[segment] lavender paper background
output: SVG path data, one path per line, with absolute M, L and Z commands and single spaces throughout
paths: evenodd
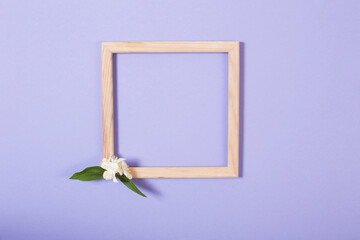
M 112 1 L 15 1 L 1 0 L 0 5 L 0 206 L 0 239 L 167 239 L 185 240 L 246 239 L 252 240 L 319 239 L 360 239 L 360 124 L 360 44 L 360 1 L 238 1 L 198 0 L 166 1 Z M 233 40 L 241 41 L 244 52 L 242 120 L 242 177 L 237 179 L 149 179 L 135 181 L 149 197 L 144 199 L 118 185 L 102 181 L 84 183 L 67 179 L 73 172 L 98 163 L 102 156 L 101 83 L 101 64 L 100 45 L 101 41 L 176 41 Z M 118 149 L 133 165 L 150 166 L 222 166 L 226 160 L 226 91 L 227 63 L 225 54 L 125 54 L 116 56 Z

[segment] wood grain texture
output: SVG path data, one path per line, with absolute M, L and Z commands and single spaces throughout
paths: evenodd
M 134 178 L 218 178 L 239 177 L 239 132 L 240 90 L 240 55 L 239 42 L 229 41 L 227 42 L 106 42 L 102 43 L 102 77 L 103 111 L 103 154 L 106 159 L 114 154 L 114 134 L 113 73 L 113 53 L 137 53 L 166 52 L 227 52 L 228 54 L 228 114 L 228 163 L 226 167 L 136 167 L 130 168 Z
M 217 42 L 212 42 L 104 42 L 103 45 L 104 46 L 113 53 L 143 53 L 166 52 L 229 52 L 233 47 L 235 43 L 233 42 Z
M 102 49 L 102 95 L 103 117 L 103 154 L 104 158 L 108 158 L 114 154 L 114 112 L 113 105 L 114 107 L 113 100 L 113 57 L 111 52 L 107 48 L 103 46 Z
M 227 167 L 134 167 L 129 169 L 134 178 L 225 178 L 234 177 L 233 172 Z
M 239 173 L 239 128 L 240 94 L 240 54 L 239 43 L 236 43 L 233 48 L 228 54 L 228 117 L 228 166 L 231 170 L 234 177 L 238 177 Z

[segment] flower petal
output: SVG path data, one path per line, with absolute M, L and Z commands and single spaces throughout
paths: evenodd
M 127 178 L 132 179 L 132 176 L 129 171 L 124 171 L 124 174 Z
M 117 177 L 115 176 L 114 175 L 113 181 L 114 183 L 118 183 Z
M 113 177 L 113 173 L 110 171 L 104 171 L 103 176 L 103 178 L 107 180 L 111 180 Z
M 125 161 L 122 161 L 121 163 L 123 170 L 125 170 L 129 167 L 128 166 Z
M 119 168 L 118 172 L 121 176 L 122 175 L 124 174 L 124 170 L 121 168 Z

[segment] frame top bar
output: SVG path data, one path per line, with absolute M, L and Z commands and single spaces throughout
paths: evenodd
M 188 42 L 178 42 L 102 42 L 102 47 L 104 51 L 109 51 L 112 53 L 151 53 L 158 52 L 160 53 L 171 52 L 229 52 L 240 44 L 238 41 L 210 41 Z

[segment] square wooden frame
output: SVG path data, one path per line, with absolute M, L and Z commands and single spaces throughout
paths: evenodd
M 205 42 L 102 42 L 102 93 L 103 115 L 103 154 L 105 158 L 114 155 L 114 120 L 113 87 L 113 54 L 118 53 L 169 53 L 190 52 L 194 53 L 199 52 L 224 52 L 228 53 L 228 161 L 226 167 L 132 167 L 131 170 L 134 178 L 218 178 L 239 177 L 239 128 L 240 74 L 240 55 L 239 42 L 231 41 L 207 41 Z

